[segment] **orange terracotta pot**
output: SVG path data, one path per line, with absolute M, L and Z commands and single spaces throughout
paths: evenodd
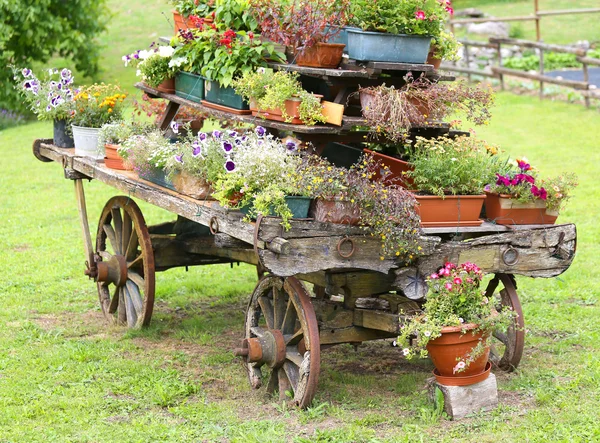
M 374 160 L 379 161 L 381 166 L 388 166 L 391 173 L 389 177 L 384 180 L 384 184 L 389 185 L 398 185 L 408 189 L 414 189 L 414 180 L 411 178 L 406 176 L 406 172 L 413 170 L 413 166 L 409 163 L 400 159 L 377 152 L 365 149 L 363 151 L 373 156 Z M 383 175 L 381 170 L 376 170 L 374 178 L 379 180 Z
M 324 200 L 319 198 L 314 200 L 309 211 L 309 217 L 315 218 L 315 221 L 340 224 L 353 225 L 359 224 L 360 220 L 360 212 L 357 206 L 349 201 L 340 199 Z
M 175 31 L 176 35 L 178 33 L 180 29 L 185 30 L 189 29 L 187 22 L 187 21 L 178 11 L 174 10 L 172 11 L 173 15 Z
M 426 348 L 433 363 L 440 375 L 446 377 L 465 377 L 479 374 L 485 371 L 490 351 L 489 345 L 482 355 L 466 367 L 466 369 L 460 372 L 455 372 L 456 365 L 460 361 L 465 361 L 470 355 L 474 347 L 489 337 L 490 331 L 482 331 L 472 332 L 478 326 L 474 324 L 467 324 L 462 326 L 452 327 L 446 327 L 442 328 L 442 335 L 428 343 Z
M 295 63 L 300 66 L 324 68 L 337 68 L 341 62 L 345 45 L 344 44 L 328 43 L 319 42 L 315 45 L 305 50 L 302 54 L 298 53 L 295 58 Z
M 490 193 L 486 193 L 485 207 L 486 209 L 486 218 L 497 224 L 503 225 L 554 224 L 558 216 L 558 212 L 548 210 L 544 201 L 540 200 L 529 203 L 521 203 L 512 199 L 509 195 Z
M 250 106 L 252 113 L 252 115 L 261 117 L 270 120 L 276 121 L 285 122 L 283 115 L 282 109 L 277 109 L 259 110 L 254 102 L 254 108 L 252 103 Z M 286 100 L 285 105 L 285 111 L 287 116 L 291 117 L 291 122 L 288 117 L 287 123 L 296 124 L 303 124 L 303 121 L 299 117 L 298 108 L 301 102 L 300 100 L 294 100 Z
M 427 61 L 426 59 L 426 64 L 432 64 L 435 69 L 439 69 L 441 65 L 442 61 L 442 59 L 434 56 L 435 49 L 436 48 L 432 46 L 428 54 Z
M 425 227 L 467 226 L 479 226 L 483 221 L 479 217 L 485 199 L 485 195 L 463 196 L 458 196 L 448 195 L 443 198 L 436 196 L 414 194 L 418 203 L 417 210 L 421 218 L 421 225 Z
M 118 153 L 119 145 L 109 144 L 105 144 L 105 165 L 109 168 L 119 170 L 128 170 L 124 163 L 122 157 Z
M 157 86 L 156 89 L 161 92 L 169 94 L 174 94 L 175 92 L 175 79 L 173 78 L 168 78 L 170 79 L 166 79 Z

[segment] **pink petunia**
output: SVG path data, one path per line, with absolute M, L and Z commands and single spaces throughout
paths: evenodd
M 426 17 L 424 11 L 420 10 L 418 10 L 415 14 L 416 19 L 420 20 L 424 20 Z
M 459 285 L 463 283 L 462 279 L 459 277 L 455 277 L 453 281 L 454 281 L 454 284 Z
M 438 273 L 433 273 L 430 275 L 430 279 L 437 279 L 440 277 L 436 274 Z
M 450 291 L 451 291 L 453 286 L 452 283 L 449 282 L 444 285 L 447 290 Z

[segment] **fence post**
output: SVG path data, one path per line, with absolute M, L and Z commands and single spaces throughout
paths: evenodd
M 502 63 L 501 44 L 497 42 L 497 50 L 498 66 L 502 68 Z M 499 77 L 501 89 L 503 91 L 505 90 L 504 77 L 503 73 L 499 73 Z
M 468 68 L 470 69 L 470 62 L 469 45 L 465 44 L 464 47 L 464 51 L 465 59 L 467 67 Z M 469 82 L 471 82 L 472 78 L 470 73 L 467 73 L 467 77 Z
M 583 70 L 583 74 L 584 82 L 588 83 L 588 88 L 585 92 L 589 92 L 589 75 L 588 66 L 584 61 L 582 64 Z M 590 97 L 587 95 L 585 95 L 584 98 L 586 108 L 590 108 Z
M 544 75 L 544 52 L 542 49 L 538 49 L 540 52 L 539 67 L 540 75 Z M 540 80 L 539 91 L 539 98 L 543 100 L 544 92 L 544 82 Z
M 540 17 L 538 14 L 539 10 L 539 0 L 534 0 L 534 12 L 535 16 L 536 34 L 536 38 L 538 42 L 541 41 Z

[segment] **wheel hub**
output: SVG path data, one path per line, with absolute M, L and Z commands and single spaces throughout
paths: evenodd
M 112 255 L 108 261 L 99 261 L 96 263 L 97 271 L 95 281 L 113 283 L 116 287 L 124 286 L 127 280 L 127 262 L 124 256 L 120 255 Z
M 285 340 L 280 330 L 269 330 L 261 337 L 244 339 L 241 343 L 241 347 L 234 350 L 234 354 L 243 358 L 248 363 L 266 364 L 271 368 L 281 367 L 285 361 L 286 349 Z

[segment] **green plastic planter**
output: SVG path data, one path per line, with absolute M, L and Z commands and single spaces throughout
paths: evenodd
M 416 63 L 421 64 L 426 62 L 430 46 L 431 38 L 427 36 L 415 35 L 393 34 L 378 32 L 363 31 L 359 29 L 351 28 L 347 30 L 348 36 L 348 58 L 363 61 L 387 62 L 392 63 Z
M 175 191 L 174 185 L 173 185 L 172 181 L 168 179 L 163 169 L 152 169 L 143 173 L 140 173 L 140 177 L 148 181 L 158 185 Z
M 239 110 L 249 110 L 249 105 L 240 95 L 236 94 L 234 88 L 230 87 L 221 87 L 217 81 L 206 80 L 205 85 L 205 100 L 212 103 L 220 105 Z
M 176 74 L 175 81 L 175 94 L 178 96 L 198 103 L 204 99 L 205 91 L 204 85 L 205 79 L 198 75 L 191 73 L 181 71 Z
M 289 208 L 292 213 L 292 219 L 298 219 L 307 218 L 310 206 L 312 199 L 311 197 L 297 196 L 285 196 L 285 200 Z M 245 206 L 241 208 L 240 207 L 239 211 L 247 215 L 249 211 L 249 206 Z

